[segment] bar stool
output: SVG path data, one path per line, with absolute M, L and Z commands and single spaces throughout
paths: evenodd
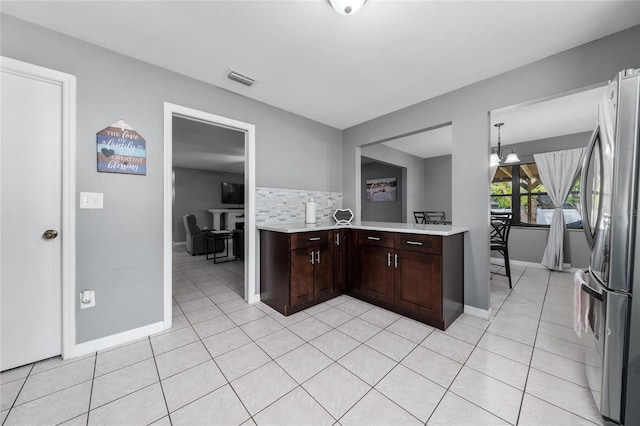
M 429 224 L 444 224 L 446 219 L 445 216 L 445 212 L 443 211 L 428 211 L 424 212 L 426 216 L 426 223 Z
M 491 224 L 490 243 L 490 251 L 497 251 L 502 254 L 504 258 L 506 275 L 508 278 L 510 290 L 512 288 L 512 284 L 509 258 L 508 241 L 512 220 L 512 216 L 508 213 L 502 214 L 492 213 L 490 219 Z

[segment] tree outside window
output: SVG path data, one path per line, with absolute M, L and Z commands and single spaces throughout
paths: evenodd
M 498 168 L 491 184 L 491 210 L 496 212 L 511 213 L 512 211 L 512 177 L 511 166 L 504 166 Z
M 498 168 L 491 184 L 490 200 L 492 212 L 513 213 L 513 224 L 525 226 L 530 225 L 549 226 L 554 209 L 554 206 L 540 178 L 536 164 L 534 162 L 502 166 Z M 580 200 L 580 177 L 578 176 L 573 184 L 572 189 L 563 206 L 563 213 L 567 227 L 581 228 L 582 224 Z M 517 197 L 513 192 L 513 188 L 518 188 Z

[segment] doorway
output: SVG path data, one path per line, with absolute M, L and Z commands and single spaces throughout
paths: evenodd
M 70 75 L 11 59 L 2 57 L 2 130 L 0 219 L 1 246 L 0 254 L 2 317 L 0 370 L 5 370 L 54 356 L 73 357 L 75 344 L 75 77 Z
M 249 303 L 257 302 L 256 285 L 255 208 L 255 125 L 238 121 L 197 110 L 165 102 L 164 130 L 165 136 L 165 162 L 164 175 L 165 189 L 164 230 L 164 310 L 165 328 L 170 328 L 172 320 L 173 232 L 176 220 L 173 216 L 174 178 L 173 168 L 174 124 L 176 118 L 242 133 L 244 138 L 244 240 L 240 243 L 244 246 L 244 300 Z
M 489 184 L 491 213 L 511 214 L 512 220 L 508 239 L 511 281 L 514 289 L 520 278 L 531 280 L 548 273 L 541 263 L 546 248 L 551 218 L 555 208 L 548 196 L 533 155 L 538 154 L 586 147 L 598 122 L 599 105 L 605 94 L 607 86 L 605 82 L 554 95 L 489 111 L 488 117 L 491 149 L 486 155 L 495 154 L 495 163 L 490 169 Z M 565 221 L 564 258 L 567 267 L 584 268 L 589 264 L 590 250 L 582 228 L 580 182 L 579 175 L 573 182 L 571 190 L 561 205 Z M 490 304 L 494 311 L 503 304 L 510 292 L 503 255 L 493 250 L 490 254 Z M 518 155 L 517 161 L 508 162 L 507 155 L 512 152 Z M 499 154 L 497 145 L 500 139 L 501 145 Z
M 452 123 L 448 122 L 440 125 L 430 127 L 387 138 L 361 146 L 357 155 L 360 159 L 360 172 L 356 175 L 360 188 L 359 206 L 357 210 L 361 220 L 369 220 L 414 223 L 414 211 L 432 210 L 445 212 L 446 221 L 450 221 L 452 216 Z M 392 177 L 396 177 L 394 182 L 397 186 L 396 210 L 400 210 L 400 218 L 396 212 L 391 213 L 393 203 L 377 203 L 369 197 L 368 188 L 380 178 Z

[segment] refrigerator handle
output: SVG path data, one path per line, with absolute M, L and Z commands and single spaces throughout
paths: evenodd
M 603 300 L 603 295 L 594 290 L 587 285 L 583 283 L 582 285 L 581 283 L 581 290 L 588 294 L 590 296 L 602 302 Z
M 598 124 L 592 135 L 589 145 L 584 157 L 581 173 L 581 178 L 580 193 L 583 228 L 590 250 L 592 250 L 594 246 L 594 236 L 591 231 L 592 227 L 589 221 L 589 213 L 587 207 L 587 180 L 588 168 L 594 152 L 596 144 L 599 138 L 600 132 L 600 124 Z M 600 212 L 598 212 L 598 220 L 600 216 Z M 600 209 L 600 202 L 597 209 Z

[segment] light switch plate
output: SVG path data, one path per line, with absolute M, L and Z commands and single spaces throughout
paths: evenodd
M 81 192 L 80 195 L 80 209 L 103 209 L 103 193 L 99 193 Z

